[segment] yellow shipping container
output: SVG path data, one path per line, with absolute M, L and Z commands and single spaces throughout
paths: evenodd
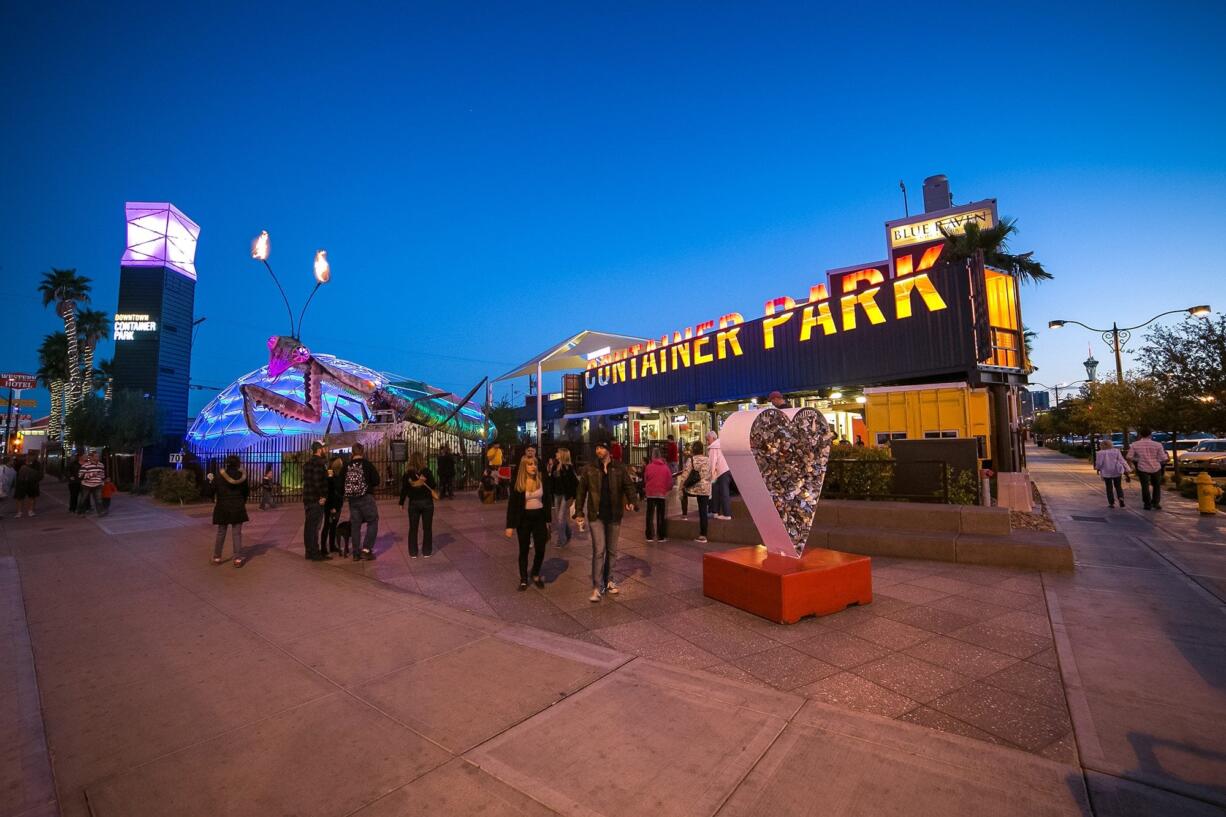
M 980 440 L 979 456 L 985 459 L 990 451 L 990 403 L 987 389 L 971 389 L 967 383 L 946 383 L 916 386 L 865 388 L 865 421 L 869 436 L 867 443 L 880 446 L 892 439 L 975 438 Z

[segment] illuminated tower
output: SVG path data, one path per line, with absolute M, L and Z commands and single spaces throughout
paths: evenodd
M 127 202 L 125 206 L 127 243 L 121 262 L 119 295 L 113 330 L 115 349 L 113 365 L 115 391 L 131 390 L 157 403 L 160 440 L 151 447 L 152 465 L 164 460 L 168 452 L 178 451 L 187 426 L 191 351 L 196 273 L 194 258 L 200 227 L 170 203 Z

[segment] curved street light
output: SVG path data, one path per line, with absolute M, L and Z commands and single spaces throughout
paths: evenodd
M 1121 328 L 1114 321 L 1111 329 L 1103 329 L 1092 327 L 1079 321 L 1064 319 L 1048 321 L 1048 329 L 1059 329 L 1068 324 L 1074 324 L 1082 327 L 1090 331 L 1100 333 L 1103 340 L 1111 347 L 1115 357 L 1117 379 L 1117 383 L 1123 383 L 1121 355 L 1122 345 L 1126 344 L 1131 338 L 1131 332 L 1144 327 L 1164 316 L 1185 312 L 1194 317 L 1206 319 L 1212 312 L 1210 305 L 1204 304 L 1182 309 L 1170 310 L 1154 316 L 1142 323 L 1133 326 Z

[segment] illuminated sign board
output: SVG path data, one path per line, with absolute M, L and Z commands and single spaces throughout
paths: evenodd
M 115 314 L 113 324 L 113 336 L 115 341 L 129 341 L 136 340 L 146 333 L 155 333 L 157 329 L 157 322 L 153 320 L 146 314 Z
M 974 222 L 986 230 L 996 224 L 995 209 L 994 204 L 985 206 L 975 205 L 959 208 L 953 208 L 954 212 L 934 217 L 922 217 L 891 222 L 887 224 L 889 245 L 892 249 L 937 241 L 944 241 L 946 232 L 952 235 L 964 233 L 966 224 Z

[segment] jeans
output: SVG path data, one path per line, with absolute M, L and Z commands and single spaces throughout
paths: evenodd
M 646 501 L 646 539 L 658 538 L 662 540 L 666 537 L 666 497 L 648 497 Z M 653 533 L 653 520 L 655 523 Z
M 100 499 L 101 486 L 87 486 L 81 485 L 77 513 L 83 515 L 92 508 L 99 516 L 103 515 Z
M 570 526 L 570 510 L 573 499 L 562 495 L 554 495 L 553 500 L 553 518 L 554 536 L 559 547 L 566 546 L 572 537 L 572 530 Z
M 681 512 L 683 517 L 688 517 L 689 503 L 690 495 L 683 490 L 681 492 L 680 500 Z
M 1148 472 L 1137 470 L 1140 483 L 1143 507 L 1147 508 L 1161 508 L 1161 488 L 1164 474 L 1161 470 L 1157 472 Z
M 317 503 L 305 504 L 304 541 L 305 556 L 309 559 L 315 559 L 320 557 L 320 530 L 325 514 L 324 506 Z
M 68 506 L 69 513 L 76 513 L 78 502 L 81 489 L 81 485 L 79 481 L 69 481 L 68 486 L 69 497 Z
M 710 505 L 711 497 L 702 495 L 693 495 L 697 502 L 698 513 L 700 526 L 700 536 L 707 537 L 709 519 L 708 514 Z
M 432 501 L 411 500 L 408 504 L 408 517 L 409 521 L 408 548 L 410 555 L 414 556 L 418 554 L 417 534 L 420 522 L 422 530 L 422 549 L 427 556 L 432 554 L 432 522 L 434 506 Z
M 354 548 L 368 551 L 373 554 L 375 541 L 378 533 L 379 514 L 377 504 L 372 494 L 365 494 L 363 496 L 349 497 L 351 532 Z M 365 540 L 362 539 L 362 524 L 366 525 Z
M 594 589 L 602 591 L 606 588 L 612 576 L 612 567 L 616 560 L 616 553 L 620 530 L 620 523 L 610 523 L 597 519 L 590 524 L 592 547 L 592 580 Z
M 454 475 L 440 475 L 440 489 L 439 487 L 440 498 L 454 498 Z
M 713 484 L 712 491 L 710 513 L 714 515 L 731 516 L 730 484 L 731 480 L 731 471 L 726 471 L 717 478 Z
M 240 558 L 242 551 L 242 523 L 232 525 L 222 524 L 217 525 L 217 534 L 214 546 L 214 558 L 220 559 L 223 549 L 227 528 L 232 528 L 232 548 L 234 558 Z
M 337 525 L 339 524 L 341 508 L 329 505 L 325 505 L 325 517 L 320 542 L 320 549 L 322 553 L 335 552 L 337 548 Z
M 547 543 L 548 510 L 542 508 L 523 511 L 517 530 L 519 549 L 519 570 L 521 582 L 527 582 L 529 575 L 527 571 L 529 545 L 535 546 L 531 576 L 536 578 L 540 575 Z
M 1110 505 L 1114 505 L 1117 497 L 1122 508 L 1124 505 L 1124 496 L 1122 490 L 1122 477 L 1103 477 L 1108 501 Z

